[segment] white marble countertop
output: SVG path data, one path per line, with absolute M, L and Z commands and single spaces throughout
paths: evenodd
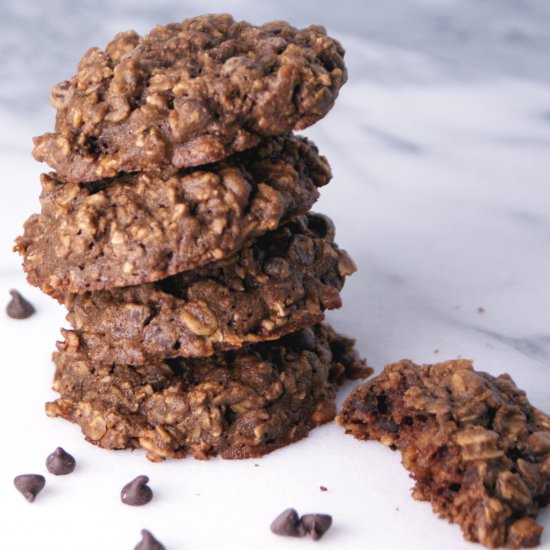
M 141 528 L 150 528 L 169 550 L 305 548 L 312 541 L 279 539 L 268 532 L 271 519 L 286 507 L 333 514 L 334 526 L 320 543 L 324 549 L 467 548 L 458 528 L 436 518 L 429 505 L 410 498 L 411 482 L 398 456 L 380 445 L 355 441 L 334 424 L 317 429 L 305 440 L 259 460 L 202 462 L 191 459 L 150 465 L 141 452 L 107 452 L 84 442 L 77 427 L 45 417 L 43 403 L 54 396 L 50 388 L 53 367 L 49 357 L 64 321 L 62 308 L 26 284 L 18 258 L 9 251 L 24 219 L 38 208 L 40 166 L 30 157 L 31 137 L 51 128 L 54 113 L 47 103 L 50 85 L 73 74 L 78 58 L 91 45 L 104 45 L 113 33 L 130 27 L 145 33 L 150 26 L 206 12 L 227 11 L 256 23 L 285 18 L 298 26 L 321 22 L 346 45 L 350 78 L 331 114 L 308 132 L 331 162 L 335 176 L 315 208 L 336 220 L 338 242 L 354 256 L 360 271 L 347 282 L 343 309 L 328 316 L 337 328 L 357 338 L 359 348 L 378 373 L 384 364 L 408 357 L 418 362 L 432 362 L 459 356 L 472 358 L 477 368 L 494 374 L 509 372 L 535 405 L 550 412 L 550 8 L 546 0 L 382 0 L 263 2 L 101 0 L 39 2 L 2 0 L 0 7 L 0 49 L 2 76 L 0 91 L 0 162 L 4 190 L 0 206 L 0 294 L 7 303 L 9 288 L 19 288 L 37 305 L 38 313 L 26 322 L 0 317 L 2 351 L 0 496 L 3 513 L 0 548 L 73 550 L 134 548 Z M 47 488 L 31 506 L 11 487 L 14 475 L 26 472 L 44 473 L 44 457 L 58 445 L 66 447 L 79 461 L 77 471 L 66 479 L 48 477 Z M 157 496 L 147 507 L 131 509 L 119 503 L 118 494 L 125 482 L 140 473 L 148 474 Z M 541 548 L 550 549 L 550 509 L 539 515 L 545 531 Z M 348 385 L 340 392 L 340 403 L 352 386 Z

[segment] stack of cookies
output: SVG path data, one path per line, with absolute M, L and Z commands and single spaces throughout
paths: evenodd
M 329 165 L 309 140 L 291 134 L 316 122 L 330 110 L 346 77 L 342 47 L 319 26 L 298 30 L 281 21 L 258 27 L 221 15 L 208 15 L 153 29 L 145 38 L 133 32 L 120 33 L 102 50 L 92 47 L 80 61 L 76 76 L 53 87 L 51 101 L 57 112 L 55 131 L 36 138 L 34 156 L 57 170 L 42 177 L 41 213 L 30 217 L 16 243 L 30 282 L 66 305 L 72 330 L 65 330 L 54 359 L 56 366 L 54 388 L 62 397 L 47 405 L 47 413 L 78 423 L 89 441 L 109 449 L 145 447 L 151 460 L 181 456 L 240 458 L 258 456 L 306 436 L 310 429 L 335 417 L 335 389 L 343 380 L 368 374 L 353 348 L 353 342 L 321 323 L 326 309 L 341 307 L 340 292 L 346 277 L 355 271 L 354 262 L 334 243 L 334 228 L 328 217 L 308 212 L 331 175 Z

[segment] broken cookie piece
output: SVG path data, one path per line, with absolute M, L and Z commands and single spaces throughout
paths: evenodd
M 534 521 L 539 509 L 550 502 L 550 417 L 531 405 L 524 392 L 518 389 L 508 374 L 496 377 L 474 370 L 470 360 L 454 360 L 432 365 L 418 366 L 407 359 L 385 367 L 381 375 L 355 389 L 346 400 L 338 421 L 351 434 L 360 439 L 374 439 L 401 451 L 403 463 L 415 481 L 413 495 L 416 499 L 430 501 L 434 512 L 451 522 L 459 524 L 466 540 L 479 542 L 490 548 L 505 546 L 509 548 L 531 547 L 539 545 L 542 527 Z

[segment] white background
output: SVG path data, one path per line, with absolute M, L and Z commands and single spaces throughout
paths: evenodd
M 114 33 L 131 27 L 145 33 L 152 25 L 210 11 L 228 11 L 257 23 L 284 18 L 298 26 L 321 22 L 346 45 L 350 78 L 331 114 L 308 132 L 331 162 L 335 176 L 315 208 L 336 221 L 338 243 L 352 254 L 360 269 L 343 290 L 344 308 L 328 317 L 336 328 L 358 338 L 358 347 L 378 373 L 384 364 L 408 357 L 420 363 L 462 356 L 474 359 L 476 368 L 496 374 L 509 371 L 534 404 L 550 413 L 550 64 L 550 5 L 544 0 L 430 0 L 228 2 L 62 1 L 0 1 L 0 51 L 3 82 L 0 91 L 0 161 L 3 193 L 0 203 L 0 296 L 7 304 L 9 288 L 19 288 L 37 305 L 38 314 L 26 321 L 13 321 L 0 313 L 1 362 L 0 405 L 0 493 L 2 549 L 115 550 L 135 547 L 142 527 L 148 528 L 171 550 L 304 548 L 316 544 L 325 549 L 468 548 L 458 528 L 436 518 L 429 505 L 410 498 L 411 482 L 397 455 L 378 444 L 355 441 L 334 423 L 315 430 L 308 439 L 258 460 L 201 462 L 193 459 L 150 464 L 141 452 L 109 452 L 86 444 L 76 426 L 44 416 L 44 402 L 56 396 L 50 389 L 53 367 L 49 358 L 65 313 L 55 302 L 26 284 L 18 258 L 9 251 L 24 219 L 38 208 L 40 166 L 30 157 L 31 136 L 50 130 L 54 122 L 48 99 L 50 85 L 73 74 L 79 57 L 91 45 L 103 46 Z M 268 531 L 271 520 L 289 505 L 301 512 L 332 513 L 334 525 L 321 542 L 277 538 Z M 44 458 L 60 444 L 79 461 L 74 475 L 56 478 L 47 474 L 47 487 L 31 505 L 11 486 L 15 474 L 45 473 Z M 155 493 L 154 501 L 139 509 L 120 504 L 120 487 L 138 474 L 148 474 Z M 539 515 L 545 528 L 542 548 L 550 548 L 550 511 Z M 352 387 L 348 384 L 340 393 L 340 403 Z

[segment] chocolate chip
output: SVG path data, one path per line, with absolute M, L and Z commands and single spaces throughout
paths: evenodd
M 63 448 L 59 447 L 46 458 L 46 467 L 49 472 L 54 475 L 66 475 L 71 473 L 74 471 L 76 463 L 74 457 L 68 453 Z
M 309 533 L 313 540 L 318 541 L 326 533 L 331 526 L 332 522 L 332 516 L 325 514 L 304 514 L 300 520 L 301 524 L 308 534 Z
M 14 484 L 17 490 L 25 497 L 28 502 L 33 502 L 38 494 L 45 487 L 45 479 L 43 476 L 35 474 L 25 474 L 14 477 Z
M 153 536 L 149 531 L 143 529 L 141 532 L 142 536 L 142 540 L 135 546 L 134 550 L 165 550 L 165 547 L 157 540 Z
M 326 492 L 328 491 L 327 487 L 323 486 L 320 486 L 320 491 L 322 492 Z
M 150 479 L 146 476 L 142 475 L 137 477 L 132 481 L 125 485 L 121 491 L 121 499 L 123 503 L 133 506 L 139 506 L 147 504 L 153 497 L 153 491 L 147 484 Z
M 6 311 L 9 317 L 15 319 L 25 319 L 31 316 L 35 311 L 34 306 L 25 299 L 20 293 L 15 290 L 9 290 L 12 297 L 6 308 Z
M 310 328 L 306 328 L 299 331 L 295 332 L 291 334 L 286 337 L 289 344 L 296 349 L 303 350 L 301 349 L 311 350 L 315 349 L 316 342 L 316 338 L 313 332 Z
M 325 237 L 334 238 L 335 234 L 335 230 L 334 225 L 331 219 L 326 216 L 322 214 L 316 213 L 312 213 L 308 218 L 308 226 L 310 230 L 311 230 L 321 237 Z
M 283 536 L 300 537 L 305 536 L 306 532 L 303 526 L 301 525 L 299 517 L 295 509 L 289 508 L 281 513 L 272 523 L 270 528 L 274 534 Z

